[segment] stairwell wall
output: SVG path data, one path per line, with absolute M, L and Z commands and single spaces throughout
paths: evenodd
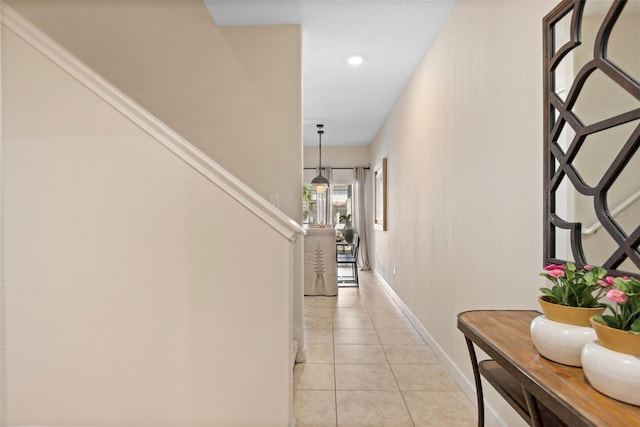
M 57 1 L 37 2 L 15 0 L 6 2 L 68 50 L 242 181 L 267 200 L 276 195 L 278 208 L 298 223 L 302 222 L 302 89 L 301 28 L 296 25 L 245 27 L 217 27 L 203 0 L 124 2 L 101 1 L 79 2 Z M 294 250 L 294 338 L 304 350 L 302 299 L 302 243 L 300 238 Z
M 44 2 L 8 1 L 9 5 L 81 60 L 264 197 L 279 195 L 279 208 L 288 216 L 298 222 L 302 221 L 302 193 L 300 187 L 302 176 L 302 113 L 301 28 L 296 25 L 244 27 L 217 27 L 203 1 L 119 2 L 105 1 L 75 2 L 55 1 Z
M 6 308 L 7 376 L 5 417 L 9 425 L 213 425 L 289 425 L 291 418 L 290 314 L 292 248 L 290 242 L 51 62 L 3 26 L 2 38 L 3 262 Z

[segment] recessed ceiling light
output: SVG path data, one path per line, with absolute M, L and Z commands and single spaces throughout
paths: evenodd
M 349 57 L 347 61 L 350 65 L 356 66 L 361 64 L 363 61 L 363 57 L 358 55 L 354 55 L 354 56 Z

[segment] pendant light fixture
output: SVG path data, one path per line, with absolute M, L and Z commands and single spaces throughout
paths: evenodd
M 323 128 L 323 124 L 317 124 L 317 130 L 319 137 L 319 175 L 314 178 L 311 182 L 311 185 L 315 188 L 316 192 L 321 194 L 326 192 L 329 186 L 329 180 L 322 175 L 322 136 L 324 132 Z
M 322 134 L 324 133 L 323 124 L 318 124 L 317 126 L 319 138 L 319 175 L 314 178 L 311 182 L 312 187 L 316 190 L 316 211 L 317 215 L 316 222 L 319 227 L 324 227 L 326 223 L 327 209 L 327 193 L 329 186 L 329 180 L 322 175 Z

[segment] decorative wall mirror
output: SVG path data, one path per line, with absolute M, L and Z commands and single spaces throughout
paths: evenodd
M 591 264 L 604 267 L 614 276 L 624 275 L 640 277 L 640 87 L 640 2 L 621 0 L 564 0 L 544 18 L 544 224 L 544 264 L 571 261 L 580 265 Z

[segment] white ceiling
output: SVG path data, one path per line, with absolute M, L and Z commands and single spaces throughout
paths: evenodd
M 318 122 L 325 124 L 324 145 L 369 145 L 372 141 L 451 10 L 455 0 L 226 0 L 204 0 L 218 26 L 244 25 L 301 24 L 303 34 L 303 89 L 304 145 L 318 145 L 316 126 Z M 355 54 L 362 56 L 365 60 L 358 68 L 348 64 L 346 59 Z

